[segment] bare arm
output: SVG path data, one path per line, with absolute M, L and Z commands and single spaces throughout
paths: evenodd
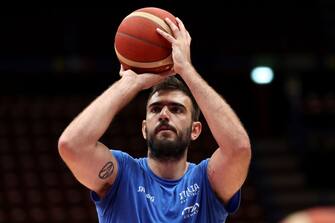
M 60 155 L 77 179 L 81 183 L 101 196 L 104 196 L 109 186 L 113 184 L 117 174 L 118 168 L 116 160 L 108 148 L 98 141 L 107 129 L 115 116 L 140 90 L 145 89 L 162 80 L 162 76 L 149 74 L 137 75 L 131 71 L 124 71 L 121 69 L 120 74 L 122 78 L 116 82 L 99 96 L 74 119 L 64 131 L 59 139 L 58 146 Z
M 188 67 L 183 74 L 183 78 L 188 85 L 198 104 L 219 147 L 214 153 L 211 158 L 208 165 L 208 174 L 211 185 L 215 191 L 224 202 L 228 202 L 233 195 L 242 185 L 246 178 L 249 166 L 251 154 L 249 139 L 247 134 L 235 113 L 223 98 L 208 85 L 200 76 L 193 67 Z
M 174 70 L 179 73 L 190 89 L 202 112 L 219 147 L 214 153 L 211 158 L 208 165 L 208 174 L 211 185 L 213 189 L 224 202 L 228 202 L 233 195 L 241 186 L 245 181 L 250 163 L 251 153 L 249 138 L 246 132 L 235 113 L 223 98 L 211 87 L 204 81 L 191 64 L 190 53 L 190 46 L 191 38 L 181 21 L 177 18 L 178 27 L 167 19 L 166 21 L 170 26 L 173 32 L 174 36 L 172 36 L 167 33 L 157 30 L 160 34 L 172 43 L 173 49 Z

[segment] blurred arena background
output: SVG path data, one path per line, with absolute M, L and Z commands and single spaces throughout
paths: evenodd
M 248 178 L 242 190 L 242 201 L 239 211 L 230 217 L 227 222 L 238 223 L 276 223 L 296 212 L 317 207 L 335 207 L 335 182 L 334 178 L 335 144 L 335 4 L 332 0 L 319 0 L 299 2 L 271 1 L 252 1 L 247 3 L 242 1 L 201 1 L 183 2 L 175 0 L 157 1 L 134 1 L 126 0 L 110 5 L 79 5 L 75 7 L 48 7 L 26 8 L 22 6 L 1 8 L 0 23 L 0 201 L 0 223 L 63 222 L 93 223 L 97 221 L 94 204 L 90 200 L 88 190 L 76 181 L 58 155 L 57 140 L 64 128 L 92 100 L 118 78 L 119 65 L 113 47 L 114 35 L 121 20 L 133 10 L 143 7 L 152 6 L 164 8 L 182 19 L 192 36 L 192 59 L 196 68 L 211 85 L 228 100 L 249 132 L 253 148 L 253 157 Z M 144 91 L 117 116 L 111 128 L 101 140 L 111 148 L 121 148 L 136 157 L 146 155 L 146 145 L 140 134 L 141 121 L 145 113 L 143 103 L 147 99 Z M 205 130 L 199 140 L 192 144 L 189 153 L 189 160 L 195 162 L 207 157 L 216 149 L 216 145 L 206 125 Z M 273 81 L 268 84 L 256 84 L 251 80 L 250 73 L 256 66 L 267 66 L 273 70 Z

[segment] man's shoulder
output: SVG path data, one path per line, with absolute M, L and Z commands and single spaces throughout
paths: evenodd
M 199 177 L 202 176 L 207 173 L 207 168 L 209 159 L 204 159 L 197 163 L 195 163 L 189 162 L 189 167 L 187 172 L 186 177 L 193 177 L 198 175 Z
M 143 164 L 146 158 L 147 157 L 144 157 L 136 158 L 131 155 L 130 154 L 119 149 L 112 149 L 109 151 L 111 151 L 113 155 L 116 159 L 121 167 L 133 166 L 143 167 Z
M 191 162 L 189 163 L 190 167 L 197 168 L 204 168 L 204 167 L 206 168 L 208 164 L 209 160 L 209 158 L 205 158 L 207 159 L 204 159 L 200 161 L 197 163 L 193 163 Z
M 114 149 L 110 149 L 110 152 L 116 157 L 122 157 L 126 156 L 127 157 L 131 157 L 128 153 L 123 151 L 120 149 L 116 149 L 112 148 Z
M 117 149 L 113 148 L 115 149 L 110 149 L 111 153 L 112 151 L 113 156 L 115 156 L 117 158 L 127 158 L 135 160 L 139 160 L 144 158 L 145 157 L 141 158 L 143 157 L 139 158 L 136 158 L 131 155 L 128 153 L 120 149 L 116 148 Z

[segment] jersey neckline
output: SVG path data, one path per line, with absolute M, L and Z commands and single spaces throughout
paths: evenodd
M 183 176 L 182 175 L 179 179 L 173 180 L 166 179 L 158 176 L 152 171 L 148 164 L 148 159 L 147 157 L 142 161 L 144 161 L 144 165 L 145 167 L 148 171 L 151 176 L 157 181 L 162 184 L 166 186 L 171 186 L 175 185 L 183 179 L 190 171 L 193 168 L 194 164 L 189 162 L 188 161 L 188 166 L 186 171 Z

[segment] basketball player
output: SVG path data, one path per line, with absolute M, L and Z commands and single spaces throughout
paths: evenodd
M 174 64 L 173 70 L 161 75 L 147 73 L 138 75 L 131 70 L 120 69 L 121 78 L 99 96 L 75 118 L 65 130 L 59 140 L 59 153 L 76 178 L 84 185 L 91 190 L 91 197 L 95 203 L 100 223 L 177 222 L 225 222 L 228 214 L 236 211 L 239 207 L 241 188 L 247 175 L 251 157 L 250 141 L 246 132 L 233 110 L 219 94 L 203 80 L 191 63 L 190 54 L 190 48 L 191 38 L 181 20 L 177 19 L 177 25 L 166 19 L 167 23 L 173 32 L 173 36 L 161 30 L 156 31 L 172 44 L 172 53 Z M 102 144 L 99 140 L 111 123 L 116 114 L 143 89 L 147 89 L 153 87 L 146 105 L 146 117 L 142 124 L 142 133 L 147 142 L 148 156 L 143 158 L 134 158 L 125 151 L 111 149 Z M 194 164 L 187 161 L 187 152 L 190 141 L 197 139 L 201 132 L 202 126 L 198 119 L 199 115 L 199 107 L 219 147 L 211 156 L 198 164 Z

